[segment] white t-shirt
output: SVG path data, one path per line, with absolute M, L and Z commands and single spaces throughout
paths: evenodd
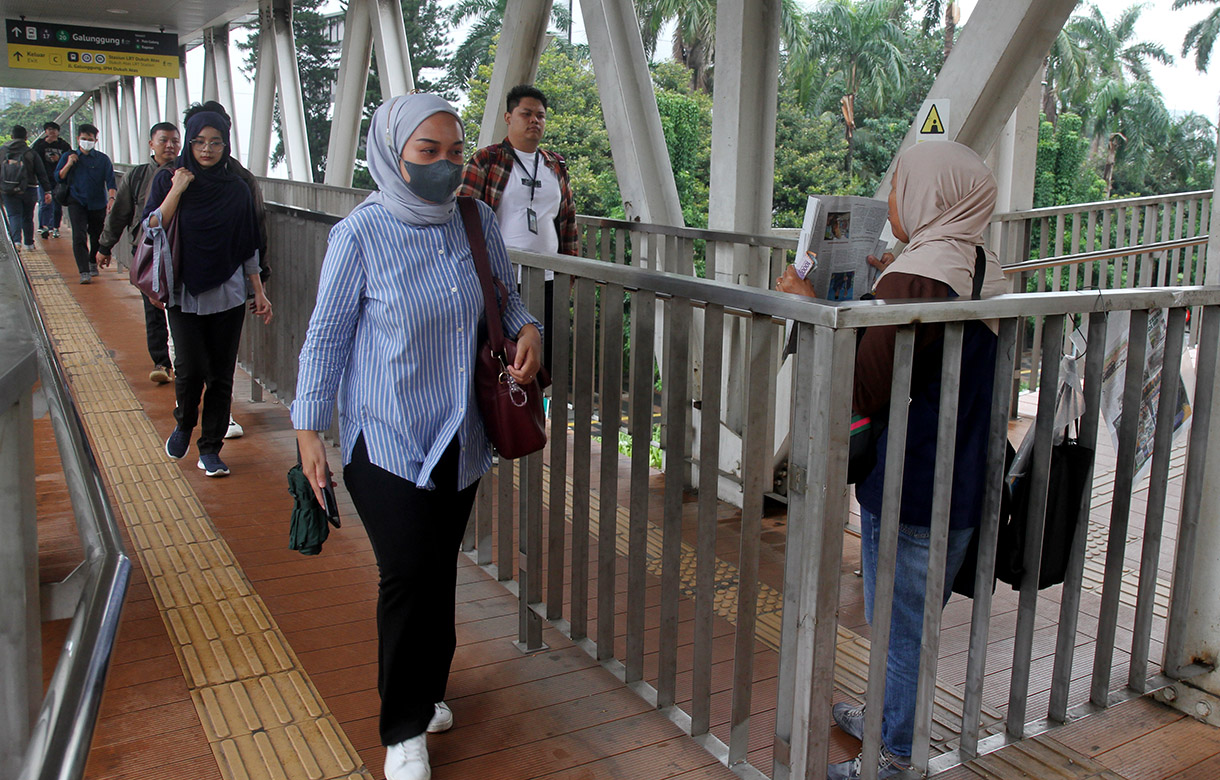
M 516 160 L 496 211 L 504 241 L 508 247 L 543 253 L 558 253 L 559 239 L 555 224 L 561 202 L 560 184 L 557 174 L 548 167 L 540 152 L 529 153 L 516 150 Z M 527 214 L 529 207 L 537 214 L 537 233 L 530 232 Z M 530 188 L 526 183 L 534 177 L 535 159 L 537 163 L 538 186 L 534 186 L 532 204 Z M 546 280 L 553 280 L 553 271 L 546 271 Z

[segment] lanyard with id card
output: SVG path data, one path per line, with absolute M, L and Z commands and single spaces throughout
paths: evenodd
M 530 189 L 530 205 L 526 208 L 527 224 L 528 229 L 533 235 L 538 235 L 538 223 L 537 214 L 532 206 L 536 190 L 542 185 L 538 177 L 538 169 L 540 157 L 540 151 L 536 150 L 533 174 L 530 178 L 522 177 L 522 184 Z M 526 167 L 517 155 L 516 150 L 509 147 L 514 159 L 524 171 Z

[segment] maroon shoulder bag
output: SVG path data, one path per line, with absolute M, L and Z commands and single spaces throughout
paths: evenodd
M 507 459 L 514 459 L 542 450 L 547 441 L 543 403 L 543 390 L 549 383 L 549 377 L 541 366 L 533 382 L 520 386 L 506 370 L 515 361 L 517 341 L 504 337 L 500 301 L 508 301 L 508 294 L 503 282 L 492 274 L 482 227 L 475 201 L 468 197 L 459 197 L 458 201 L 476 269 L 480 278 L 485 307 L 486 336 L 480 339 L 475 359 L 474 384 L 476 397 L 488 437 L 500 456 Z
M 181 246 L 177 223 L 179 215 L 176 211 L 165 224 L 162 235 L 156 242 L 148 233 L 141 234 L 141 240 L 134 245 L 129 277 L 132 284 L 151 300 L 167 304 L 179 274 Z

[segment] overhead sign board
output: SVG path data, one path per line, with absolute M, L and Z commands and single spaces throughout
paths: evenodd
M 9 67 L 66 72 L 173 78 L 180 76 L 177 35 L 169 34 L 6 19 L 6 33 Z
M 932 140 L 951 140 L 949 133 L 950 113 L 950 100 L 946 98 L 930 98 L 925 100 L 917 115 L 916 122 L 917 134 L 916 143 Z

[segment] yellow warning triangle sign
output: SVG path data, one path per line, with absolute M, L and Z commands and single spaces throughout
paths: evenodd
M 935 104 L 932 104 L 923 124 L 919 132 L 922 134 L 945 134 L 945 128 Z

